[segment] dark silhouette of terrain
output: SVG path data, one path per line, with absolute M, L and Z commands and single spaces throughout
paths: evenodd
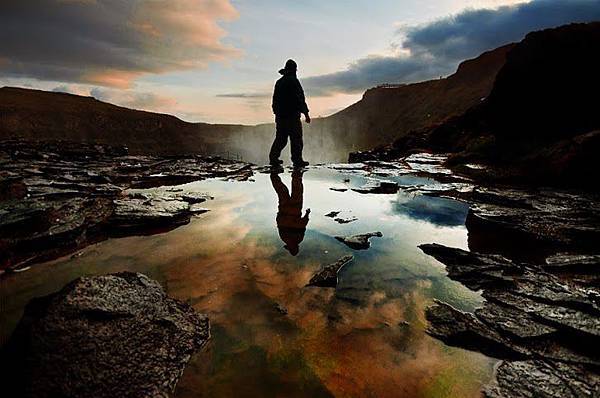
M 103 102 L 90 97 L 20 88 L 0 87 L 0 139 L 21 138 L 32 140 L 62 140 L 127 146 L 131 153 L 152 155 L 231 152 L 257 163 L 264 162 L 265 150 L 272 142 L 275 128 L 273 123 L 254 126 L 189 123 L 169 115 L 128 109 Z M 315 118 L 304 129 L 306 159 L 312 162 L 345 161 L 349 152 L 364 150 L 389 143 L 413 130 L 435 125 L 448 118 L 460 114 L 480 101 L 489 94 L 498 71 L 504 63 L 506 53 L 513 45 L 508 45 L 485 53 L 474 59 L 461 63 L 456 73 L 446 78 L 399 86 L 374 88 L 366 91 L 362 99 L 349 107 L 329 117 Z
M 0 91 L 0 139 L 24 138 L 28 140 L 47 141 L 57 140 L 127 146 L 132 154 L 175 155 L 218 152 L 224 147 L 232 132 L 247 132 L 251 129 L 247 126 L 233 125 L 225 125 L 185 122 L 171 115 L 134 110 L 99 101 L 92 97 L 87 97 L 70 94 L 10 87 L 2 87 Z
M 490 93 L 498 70 L 504 65 L 506 53 L 513 47 L 511 43 L 461 63 L 455 73 L 445 78 L 405 85 L 376 87 L 366 91 L 360 101 L 330 116 L 313 118 L 311 124 L 304 126 L 304 145 L 306 157 L 310 162 L 346 161 L 350 152 L 364 150 L 386 144 L 415 130 L 433 126 L 453 116 L 459 115 L 471 107 L 477 104 Z M 253 127 L 253 139 L 249 141 L 246 132 L 234 133 L 230 141 L 233 150 L 239 152 L 262 153 L 266 142 L 272 142 L 274 124 L 265 124 Z M 310 92 L 305 93 L 310 97 Z
M 461 114 L 469 108 L 478 103 L 489 94 L 498 71 L 504 65 L 506 53 L 512 48 L 514 44 L 508 44 L 461 63 L 456 72 L 448 77 L 411 84 L 392 86 L 381 86 L 367 90 L 360 101 L 329 117 L 317 120 L 311 128 L 311 133 L 319 129 L 347 134 L 350 140 L 360 146 L 374 146 L 386 144 L 414 130 L 432 126 L 452 116 Z
M 600 113 L 596 97 L 600 89 L 600 22 L 584 24 L 573 24 L 531 33 L 507 53 L 506 63 L 499 72 L 489 97 L 464 113 L 434 127 L 418 130 L 398 139 L 389 147 L 350 156 L 353 161 L 372 159 L 392 159 L 412 152 L 425 150 L 455 153 L 448 162 L 461 170 L 483 178 L 517 181 L 528 183 L 577 186 L 598 189 L 597 184 L 590 184 L 588 174 L 597 167 L 596 157 L 600 149 Z M 483 171 L 472 170 L 462 165 L 475 161 L 485 163 L 493 167 Z

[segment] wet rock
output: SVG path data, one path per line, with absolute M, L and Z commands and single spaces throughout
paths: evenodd
M 472 314 L 467 313 L 460 311 L 445 303 L 436 301 L 434 306 L 427 308 L 426 315 L 430 325 L 426 331 L 430 335 L 443 341 L 447 344 L 479 351 L 489 356 L 515 359 L 524 358 L 524 354 L 518 346 L 514 346 L 494 329 L 489 327 Z
M 85 234 L 88 229 L 97 229 L 109 217 L 113 210 L 113 204 L 109 199 L 94 197 L 86 198 L 71 198 L 60 200 L 27 199 L 19 201 L 0 202 L 0 259 L 0 268 L 15 270 L 36 261 L 40 261 L 69 252 L 76 250 L 82 246 L 84 242 L 92 237 Z
M 600 238 L 600 198 L 597 193 L 558 189 L 482 185 L 476 186 L 472 180 L 463 176 L 454 174 L 445 166 L 447 156 L 419 153 L 389 161 L 367 160 L 353 165 L 355 170 L 368 176 L 374 174 L 400 175 L 409 174 L 429 178 L 432 182 L 403 187 L 402 190 L 413 193 L 457 199 L 466 202 L 471 206 L 467 216 L 466 225 L 469 230 L 469 246 L 477 251 L 499 253 L 509 257 L 515 257 L 523 261 L 538 261 L 554 253 L 558 250 L 594 253 Z M 366 193 L 379 192 L 378 184 L 374 182 L 365 187 L 355 188 L 359 192 Z M 394 192 L 393 186 L 388 192 Z
M 330 187 L 329 189 L 333 191 L 341 192 L 345 192 L 348 191 L 348 188 L 334 187 Z
M 484 255 L 466 251 L 437 244 L 423 244 L 418 247 L 425 253 L 435 258 L 446 266 L 450 278 L 457 280 L 473 290 L 478 290 L 486 286 L 504 284 L 513 284 L 514 282 L 512 275 L 522 273 L 522 267 L 515 264 L 510 260 L 498 255 Z
M 522 339 L 526 338 L 539 337 L 553 333 L 558 330 L 554 327 L 537 321 L 534 316 L 514 308 L 505 306 L 501 306 L 492 302 L 490 302 L 477 311 L 477 317 L 486 324 L 494 324 L 499 332 L 505 335 L 510 335 Z
M 554 190 L 540 190 L 532 191 L 510 188 L 486 188 L 478 187 L 466 200 L 472 205 L 467 220 L 467 227 L 483 236 L 495 235 L 509 244 L 517 247 L 526 246 L 547 247 L 550 253 L 562 248 L 578 248 L 596 250 L 596 242 L 600 241 L 600 202 L 597 195 Z
M 380 181 L 373 184 L 366 185 L 362 187 L 358 188 L 353 188 L 352 190 L 359 193 L 366 194 L 393 194 L 397 193 L 399 189 L 399 185 L 394 182 Z
M 0 142 L 0 201 L 0 269 L 13 271 L 32 263 L 48 260 L 67 254 L 110 236 L 121 236 L 133 233 L 152 233 L 174 228 L 188 222 L 192 215 L 207 211 L 197 205 L 211 198 L 207 193 L 191 191 L 188 187 L 174 189 L 169 186 L 211 178 L 247 179 L 254 172 L 249 164 L 212 157 L 190 156 L 184 157 L 130 156 L 125 148 L 65 142 L 46 142 L 42 143 L 13 140 Z
M 125 396 L 164 397 L 172 393 L 191 355 L 201 349 L 209 338 L 209 323 L 206 316 L 198 314 L 188 305 L 168 297 L 158 283 L 141 274 L 131 273 L 121 273 L 110 275 L 78 278 L 53 295 L 33 300 L 26 308 L 25 313 L 14 334 L 3 349 L 2 368 L 5 382 L 2 389 L 11 396 L 40 397 L 68 396 L 73 397 L 110 397 Z
M 115 227 L 125 230 L 138 229 L 142 229 L 146 227 L 165 227 L 172 226 L 189 222 L 191 213 L 190 206 L 187 202 L 176 200 L 152 199 L 148 200 L 140 199 L 128 199 L 124 200 L 114 200 L 115 209 L 110 219 L 111 224 Z
M 503 362 L 496 371 L 496 382 L 485 389 L 484 396 L 490 398 L 512 397 L 517 398 L 542 397 L 568 398 L 591 397 L 600 396 L 600 378 L 598 374 L 581 367 L 564 365 L 560 363 L 554 363 L 550 364 L 544 361 L 536 360 L 527 361 Z
M 334 238 L 345 244 L 349 247 L 355 250 L 365 250 L 370 247 L 370 243 L 369 239 L 372 237 L 381 237 L 384 235 L 380 232 L 371 232 L 369 233 L 349 236 L 345 237 L 341 236 L 337 236 Z
M 334 263 L 325 266 L 311 278 L 307 286 L 330 287 L 335 288 L 338 283 L 338 274 L 341 269 L 353 259 L 353 255 L 346 255 Z
M 582 285 L 577 278 L 558 276 L 543 271 L 548 264 L 572 264 L 587 265 L 595 261 L 595 256 L 556 255 L 548 259 L 544 265 L 517 263 L 498 255 L 468 252 L 439 245 L 421 245 L 424 251 L 447 265 L 450 277 L 463 283 L 473 290 L 483 289 L 484 305 L 472 314 L 464 313 L 440 302 L 426 310 L 426 316 L 430 323 L 427 332 L 449 344 L 482 352 L 505 360 L 498 371 L 496 384 L 488 387 L 485 392 L 489 397 L 570 396 L 595 396 L 598 392 L 600 350 L 597 343 L 600 338 L 600 309 L 598 305 L 600 294 L 597 288 Z M 570 277 L 580 267 L 571 267 Z
M 333 218 L 337 216 L 337 215 L 341 213 L 341 211 L 332 211 L 330 212 L 326 214 L 325 213 L 325 217 L 328 217 Z
M 567 253 L 560 253 L 546 258 L 546 264 L 542 266 L 546 270 L 552 272 L 563 272 L 570 273 L 574 272 L 579 273 L 597 273 L 600 269 L 600 255 L 571 254 Z

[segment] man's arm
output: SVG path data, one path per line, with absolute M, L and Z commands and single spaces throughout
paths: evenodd
M 309 115 L 309 111 L 308 107 L 306 103 L 305 96 L 303 89 L 299 81 L 299 80 L 296 79 L 297 85 L 297 94 L 299 109 L 301 113 L 305 115 L 306 122 L 308 123 L 312 122 Z
M 273 91 L 272 102 L 272 109 L 274 114 L 278 114 L 277 110 L 279 106 L 278 103 L 279 100 L 278 95 L 279 97 L 278 90 L 278 84 L 276 83 Z

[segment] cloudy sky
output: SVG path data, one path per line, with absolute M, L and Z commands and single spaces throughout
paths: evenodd
M 512 41 L 518 41 L 529 31 L 574 22 L 600 20 L 600 0 L 306 0 L 300 1 L 264 0 L 0 0 L 0 85 L 22 86 L 87 95 L 124 106 L 175 114 L 185 120 L 251 124 L 271 121 L 270 95 L 277 72 L 287 58 L 293 58 L 299 63 L 299 75 L 305 87 L 313 116 L 328 115 L 358 100 L 365 89 L 381 83 L 414 82 L 452 73 L 460 61 Z

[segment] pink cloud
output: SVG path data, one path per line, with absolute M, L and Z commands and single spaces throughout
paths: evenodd
M 35 78 L 41 80 L 87 83 L 120 88 L 130 87 L 134 80 L 143 75 L 204 68 L 211 62 L 221 62 L 240 55 L 239 50 L 222 42 L 227 33 L 218 23 L 236 19 L 239 15 L 229 0 L 142 0 L 122 1 L 100 0 L 39 0 L 33 1 L 8 0 L 0 2 L 0 58 L 6 60 L 0 64 L 0 76 Z

